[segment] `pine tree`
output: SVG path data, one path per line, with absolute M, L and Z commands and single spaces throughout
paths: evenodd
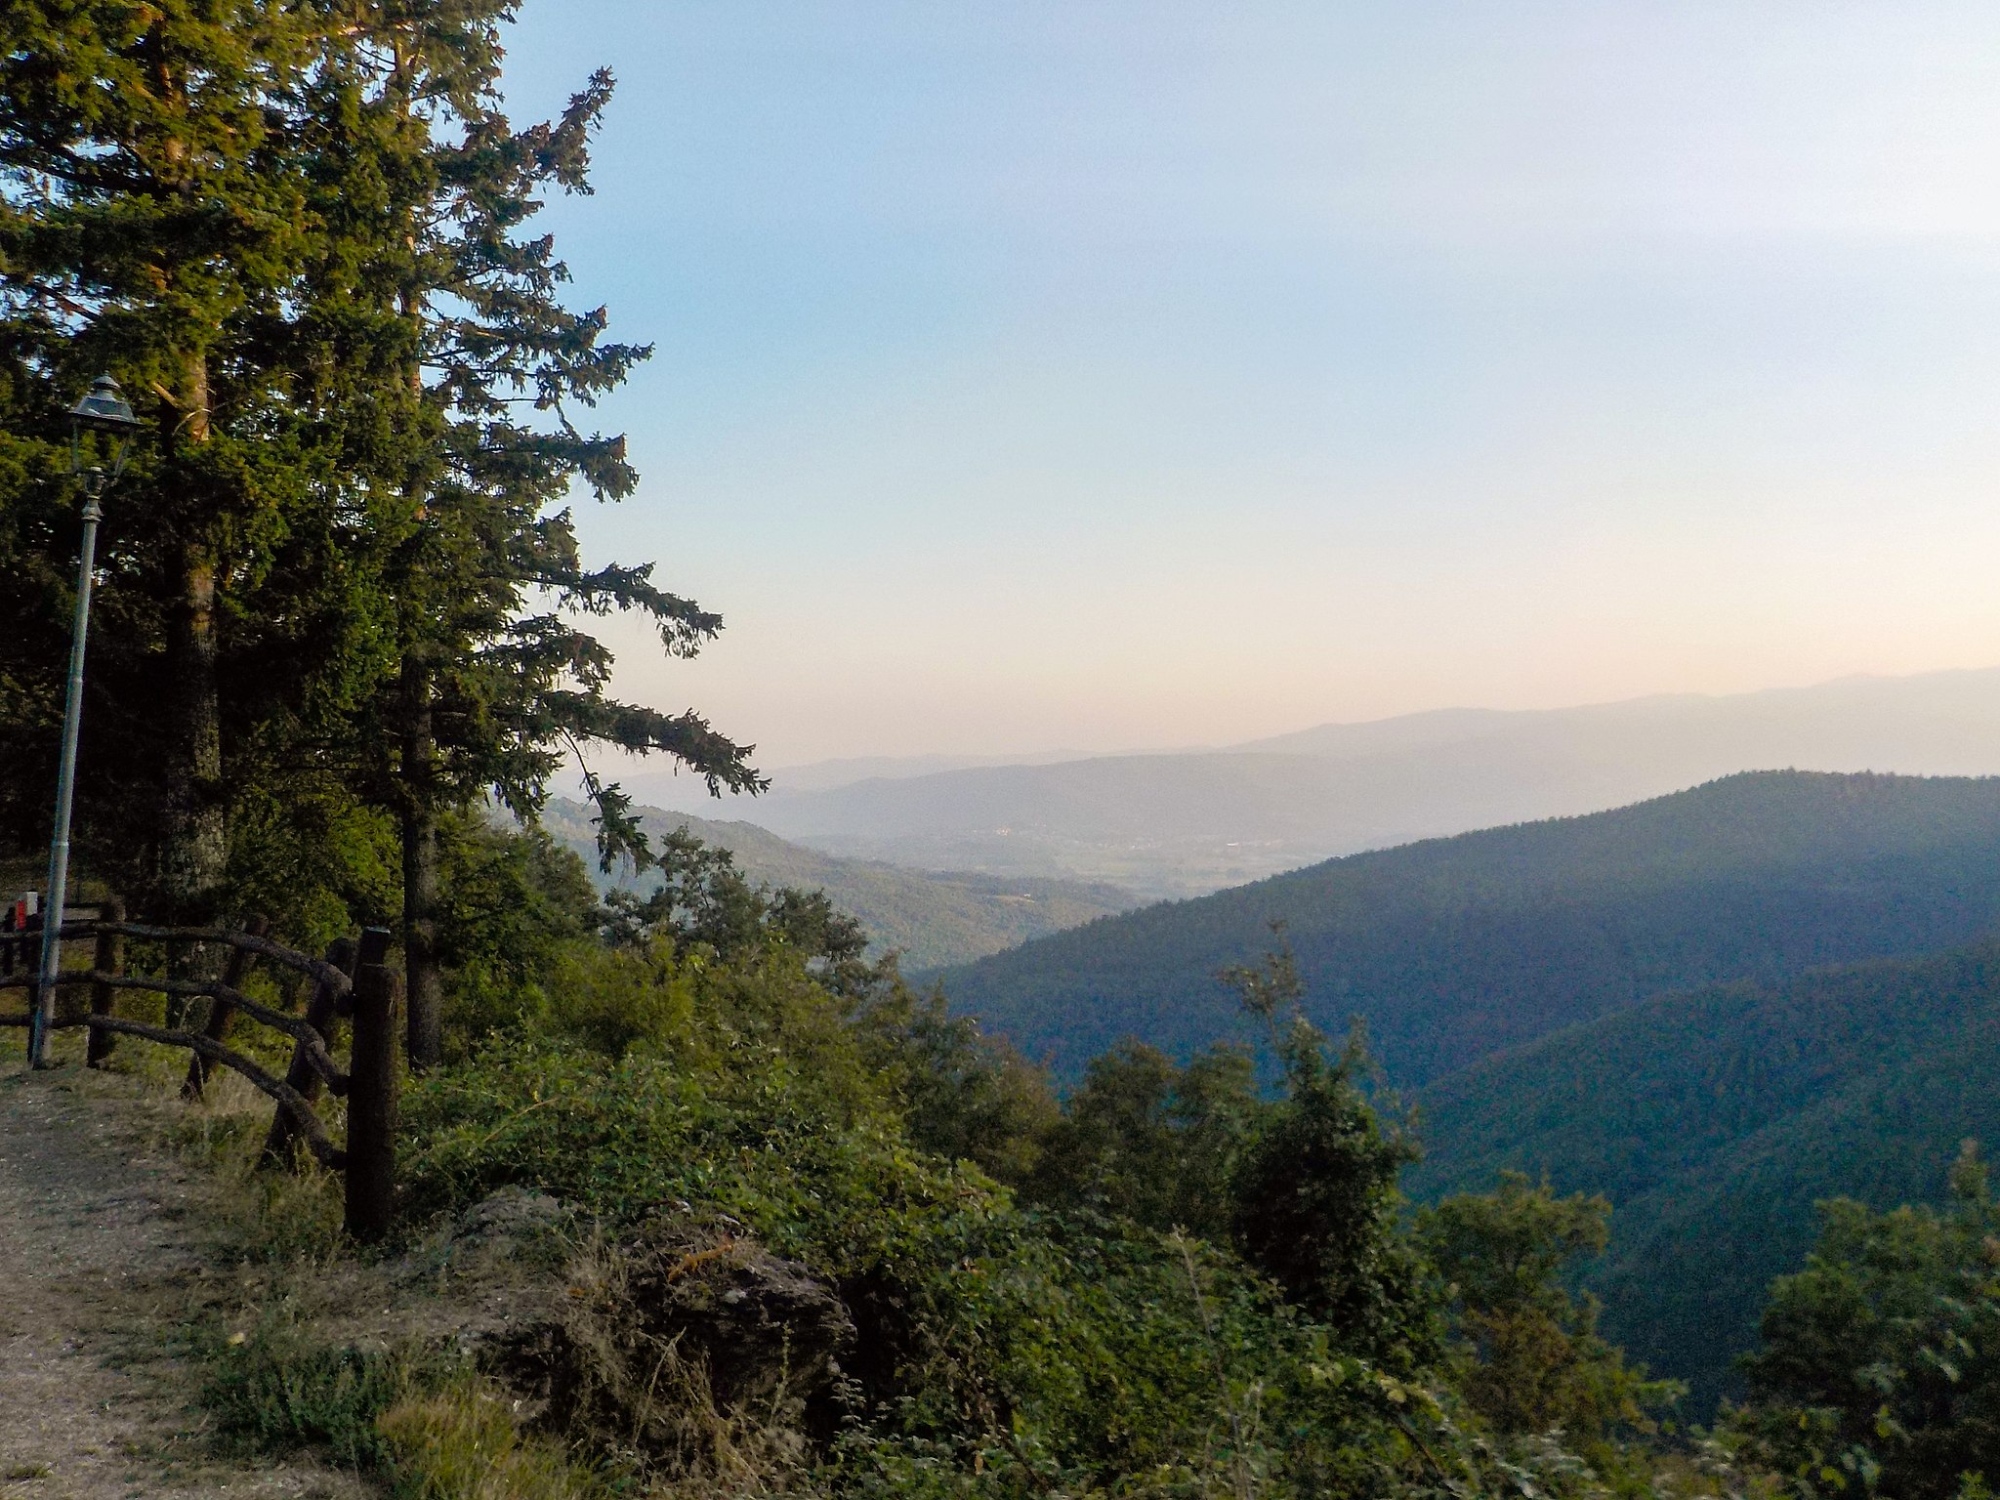
M 287 94 L 331 40 L 315 10 L 236 0 L 140 7 L 15 4 L 0 10 L 0 332 L 4 341 L 5 465 L 0 474 L 0 600 L 9 638 L 9 708 L 0 711 L 0 781 L 34 810 L 15 827 L 39 825 L 52 770 L 75 524 L 73 492 L 63 478 L 62 408 L 103 368 L 118 375 L 152 430 L 108 510 L 84 766 L 83 846 L 92 865 L 148 892 L 153 910 L 185 920 L 211 917 L 221 898 L 227 860 L 225 735 L 232 707 L 239 721 L 300 690 L 321 664 L 313 651 L 273 654 L 280 668 L 229 703 L 231 669 L 257 650 L 262 594 L 294 540 L 299 510 L 320 504 L 327 448 L 268 355 L 293 320 L 297 268 L 314 247 Z
M 571 311 L 559 298 L 567 273 L 548 238 L 523 233 L 548 189 L 587 193 L 588 141 L 612 91 L 609 72 L 596 73 L 557 121 L 516 130 L 499 101 L 500 25 L 515 8 L 504 0 L 420 4 L 354 7 L 346 17 L 352 44 L 318 84 L 325 213 L 352 221 L 342 239 L 370 250 L 351 270 L 348 303 L 378 327 L 372 408 L 385 416 L 369 451 L 352 454 L 351 468 L 370 477 L 399 662 L 365 715 L 362 743 L 378 752 L 358 784 L 400 820 L 411 1057 L 421 1065 L 437 1060 L 440 1043 L 436 924 L 439 818 L 490 793 L 519 814 L 533 816 L 563 758 L 591 740 L 676 757 L 718 789 L 759 790 L 747 753 L 691 711 L 673 716 L 607 696 L 612 655 L 576 618 L 632 610 L 651 617 L 669 654 L 691 655 L 720 629 L 720 618 L 652 584 L 650 565 L 586 568 L 565 502 L 579 483 L 601 500 L 625 499 L 637 486 L 621 437 L 579 430 L 571 416 L 617 386 L 649 349 L 604 341 L 605 310 Z M 606 856 L 646 853 L 621 793 L 592 779 Z
M 0 666 L 0 786 L 18 828 L 34 829 L 53 763 L 74 523 L 63 467 L 61 410 L 96 370 L 109 367 L 135 396 L 156 432 L 109 510 L 87 712 L 79 844 L 88 867 L 143 892 L 148 909 L 188 919 L 215 914 L 229 873 L 292 882 L 300 906 L 377 909 L 383 871 L 400 881 L 411 980 L 413 1057 L 437 1054 L 436 878 L 439 817 L 490 796 L 531 816 L 558 766 L 592 740 L 677 757 L 719 788 L 759 789 L 748 755 L 691 711 L 673 716 L 608 696 L 611 655 L 577 620 L 622 609 L 650 615 L 669 654 L 690 654 L 719 630 L 719 618 L 652 584 L 649 566 L 586 568 L 565 505 L 575 484 L 614 500 L 635 489 L 622 438 L 578 430 L 570 416 L 618 384 L 647 350 L 604 341 L 604 312 L 566 309 L 552 243 L 523 233 L 545 190 L 587 191 L 588 138 L 611 92 L 608 73 L 594 76 L 559 121 L 515 130 L 499 107 L 500 26 L 516 8 L 505 0 L 292 6 L 226 1 L 133 9 L 14 5 L 0 15 L 0 523 L 0 612 L 13 647 Z M 619 789 L 594 782 L 606 856 L 646 850 Z M 249 836 L 227 843 L 230 810 Z

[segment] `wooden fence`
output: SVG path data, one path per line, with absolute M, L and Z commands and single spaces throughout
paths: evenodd
M 67 908 L 60 940 L 94 944 L 91 969 L 63 969 L 55 983 L 60 988 L 89 987 L 87 1012 L 50 1003 L 51 1029 L 88 1028 L 87 1061 L 101 1066 L 123 1036 L 187 1050 L 191 1055 L 182 1096 L 198 1099 L 218 1066 L 237 1072 L 275 1101 L 276 1111 L 262 1154 L 267 1166 L 293 1165 L 302 1146 L 326 1168 L 344 1173 L 346 1227 L 357 1239 L 372 1240 L 387 1232 L 393 1209 L 398 1078 L 394 1051 L 402 979 L 385 963 L 391 934 L 377 927 L 335 942 L 321 960 L 269 940 L 263 920 L 252 917 L 240 930 L 155 926 L 125 921 L 121 905 L 112 900 L 94 908 Z M 124 946 L 129 937 L 165 947 L 224 947 L 228 954 L 220 980 L 127 973 Z M 0 990 L 26 990 L 30 1004 L 26 1014 L 0 1014 L 0 1026 L 28 1027 L 39 1000 L 39 932 L 0 933 Z M 240 987 L 257 962 L 297 974 L 312 985 L 303 1016 L 290 1015 L 252 1000 Z M 281 1079 L 227 1044 L 238 1017 L 290 1036 L 294 1046 L 289 1069 Z M 161 1027 L 117 1015 L 117 999 L 122 990 L 164 994 L 168 1023 Z M 314 1106 L 323 1093 L 347 1100 L 345 1144 L 335 1145 Z M 348 1068 L 343 1072 L 333 1055 L 343 1020 L 351 1022 Z M 185 1023 L 202 998 L 209 1002 L 198 1031 Z

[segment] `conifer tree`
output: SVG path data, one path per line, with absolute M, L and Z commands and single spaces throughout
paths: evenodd
M 634 609 L 651 616 L 669 653 L 692 654 L 721 621 L 653 584 L 649 566 L 586 568 L 565 506 L 573 485 L 618 500 L 636 484 L 620 438 L 579 430 L 570 417 L 618 383 L 647 350 L 603 341 L 604 312 L 566 309 L 552 243 L 523 233 L 545 190 L 586 191 L 587 140 L 610 94 L 609 74 L 594 76 L 558 122 L 516 130 L 500 108 L 499 67 L 508 0 L 422 0 L 287 7 L 226 2 L 132 8 L 21 4 L 0 14 L 0 596 L 12 649 L 0 664 L 0 780 L 17 828 L 35 828 L 53 764 L 75 503 L 63 479 L 62 408 L 100 367 L 123 380 L 156 430 L 109 512 L 88 706 L 79 840 L 86 865 L 146 893 L 156 913 L 205 918 L 221 904 L 229 807 L 256 823 L 258 849 L 236 848 L 240 865 L 268 866 L 272 842 L 300 841 L 286 857 L 351 906 L 383 861 L 380 819 L 399 825 L 414 1057 L 436 1056 L 435 936 L 438 818 L 488 795 L 531 815 L 563 758 L 591 740 L 678 757 L 719 788 L 758 789 L 747 753 L 690 712 L 672 716 L 607 696 L 611 655 L 576 618 Z M 594 782 L 606 855 L 646 852 L 618 788 Z
M 635 610 L 651 618 L 668 653 L 689 656 L 720 629 L 720 618 L 653 584 L 651 565 L 586 568 L 565 503 L 575 485 L 614 501 L 636 488 L 622 437 L 581 430 L 571 418 L 620 383 L 649 349 L 604 341 L 605 310 L 571 311 L 559 297 L 568 275 L 550 240 L 522 232 L 548 189 L 587 193 L 588 142 L 612 91 L 609 72 L 595 74 L 558 121 L 515 129 L 500 101 L 501 24 L 515 9 L 507 0 L 419 0 L 401 7 L 355 6 L 347 17 L 352 44 L 319 83 L 326 212 L 355 221 L 344 238 L 371 248 L 352 273 L 352 299 L 381 325 L 371 406 L 385 415 L 370 452 L 354 454 L 355 471 L 372 476 L 399 662 L 365 714 L 362 743 L 380 751 L 359 784 L 401 821 L 411 1058 L 435 1062 L 440 1046 L 436 933 L 439 816 L 490 791 L 514 811 L 532 816 L 562 758 L 590 740 L 676 757 L 718 788 L 760 789 L 747 754 L 691 711 L 674 716 L 607 696 L 612 655 L 575 617 Z M 606 856 L 646 853 L 619 789 L 591 780 Z
M 36 827 L 51 779 L 75 531 L 73 491 L 63 478 L 62 410 L 100 369 L 117 374 L 152 430 L 108 510 L 86 742 L 83 841 L 92 864 L 150 892 L 153 909 L 183 920 L 213 915 L 227 865 L 225 720 L 290 693 L 316 669 L 310 653 L 279 653 L 232 706 L 225 636 L 259 616 L 258 596 L 290 547 L 298 510 L 320 503 L 326 453 L 321 438 L 290 404 L 284 369 L 269 356 L 292 319 L 297 267 L 313 248 L 287 94 L 330 40 L 324 15 L 245 0 L 167 3 L 143 6 L 10 5 L 0 11 L 0 338 L 5 340 L 5 469 L 0 471 L 0 602 L 10 643 L 0 778 L 32 811 L 14 826 Z M 257 627 L 234 631 L 252 653 Z

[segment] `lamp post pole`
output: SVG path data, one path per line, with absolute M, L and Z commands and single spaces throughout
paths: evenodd
M 82 512 L 83 528 L 79 574 L 48 881 L 48 899 L 43 918 L 40 976 L 29 1036 L 29 1060 L 31 1067 L 44 1067 L 48 1029 L 52 1020 L 61 951 L 60 933 L 66 901 L 75 772 L 97 530 L 103 514 L 98 496 L 89 495 Z
M 139 424 L 115 383 L 108 375 L 99 377 L 89 394 L 72 411 L 72 472 L 77 472 L 80 435 L 84 427 L 118 436 L 118 455 L 110 473 L 96 466 L 80 473 L 87 500 L 82 510 L 83 530 L 48 881 L 48 897 L 44 910 L 39 975 L 29 1029 L 28 1060 L 32 1068 L 46 1067 L 47 1038 L 51 1025 L 61 961 L 61 929 L 66 902 L 74 787 L 97 533 L 102 517 L 101 497 L 122 472 L 131 436 Z

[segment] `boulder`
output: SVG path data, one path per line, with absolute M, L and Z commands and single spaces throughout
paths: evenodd
M 854 1339 L 854 1325 L 839 1297 L 800 1264 L 774 1256 L 732 1220 L 657 1219 L 631 1241 L 580 1257 L 553 1315 L 510 1336 L 498 1353 L 499 1373 L 542 1403 L 547 1423 L 578 1435 L 593 1434 L 686 1468 L 714 1459 L 718 1446 L 742 1446 L 752 1436 L 765 1447 L 786 1433 L 796 1446 L 805 1404 L 827 1392 L 839 1377 L 838 1353 Z

